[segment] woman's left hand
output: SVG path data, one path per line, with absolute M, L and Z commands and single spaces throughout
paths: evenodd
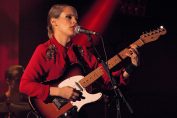
M 126 53 L 127 56 L 131 58 L 131 63 L 135 66 L 137 66 L 135 67 L 139 66 L 139 53 L 137 49 L 139 47 L 136 45 L 130 45 L 130 47 Z

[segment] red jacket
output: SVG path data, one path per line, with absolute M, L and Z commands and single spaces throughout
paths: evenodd
M 46 80 L 54 80 L 60 78 L 65 70 L 67 65 L 66 62 L 66 60 L 67 54 L 71 63 L 78 63 L 78 60 L 72 48 L 72 45 L 71 45 L 66 48 L 59 44 L 55 38 L 51 38 L 51 39 L 44 43 L 39 45 L 34 52 L 22 76 L 20 84 L 20 90 L 21 92 L 26 94 L 29 96 L 36 96 L 37 98 L 42 100 L 45 101 L 49 94 L 49 85 L 46 85 L 39 83 Z M 89 68 L 93 70 L 94 69 L 98 67 L 98 62 L 95 56 L 87 50 L 87 48 L 83 46 L 82 48 L 83 50 L 83 57 Z M 51 45 L 55 46 L 56 50 L 56 54 L 55 57 L 52 57 L 50 58 L 46 56 L 48 50 Z M 120 76 L 120 83 L 118 84 L 125 84 L 122 77 L 121 70 L 120 70 L 113 73 L 114 76 Z M 110 81 L 108 77 L 104 73 L 103 79 L 105 84 L 109 83 Z

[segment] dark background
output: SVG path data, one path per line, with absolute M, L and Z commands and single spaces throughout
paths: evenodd
M 141 65 L 133 75 L 129 83 L 126 87 L 121 89 L 128 102 L 134 110 L 134 114 L 132 116 L 129 112 L 125 104 L 121 102 L 121 108 L 122 118 L 177 118 L 177 50 L 177 35 L 177 10 L 176 6 L 175 1 L 149 0 L 120 0 L 121 4 L 117 7 L 112 16 L 107 27 L 102 34 L 105 44 L 106 50 L 108 54 L 108 57 L 111 57 L 126 47 L 131 43 L 137 40 L 142 33 L 155 29 L 162 25 L 166 28 L 167 34 L 160 37 L 157 41 L 147 44 L 139 49 L 140 55 Z M 58 3 L 64 3 L 73 5 L 77 8 L 80 20 L 93 4 L 94 4 L 95 0 L 91 0 L 87 1 L 83 0 L 46 0 L 48 1 L 40 0 L 21 0 L 19 3 L 19 11 L 15 11 L 19 13 L 19 25 L 17 25 L 19 28 L 19 54 L 18 58 L 21 65 L 26 66 L 35 48 L 38 44 L 43 42 L 47 40 L 47 36 L 46 23 L 47 13 L 51 5 Z M 114 102 L 110 107 L 112 112 L 109 112 L 108 117 L 116 117 Z M 100 114 L 96 111 L 103 106 L 99 106 L 96 109 L 92 108 L 95 117 L 101 116 L 104 117 L 104 113 Z M 102 56 L 103 56 L 102 48 L 100 44 L 95 44 Z M 134 11 L 135 8 L 139 8 L 139 11 L 135 12 Z M 9 40 L 10 43 L 14 41 Z M 107 8 L 108 11 L 111 8 Z M 13 26 L 10 23 L 9 26 Z

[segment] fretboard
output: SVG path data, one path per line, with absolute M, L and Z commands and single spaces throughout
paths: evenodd
M 98 79 L 100 77 L 103 75 L 103 70 L 102 72 L 103 68 L 100 66 L 86 76 L 81 80 L 79 82 L 83 87 L 87 87 L 88 86 Z M 108 68 L 111 69 L 118 64 L 124 59 L 127 57 L 125 54 L 127 52 L 128 48 L 126 48 L 114 56 L 106 62 L 108 64 Z M 140 39 L 131 44 L 134 44 L 138 46 L 139 47 L 141 47 L 144 43 L 142 39 Z

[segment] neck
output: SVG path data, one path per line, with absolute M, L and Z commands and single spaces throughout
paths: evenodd
M 63 35 L 58 34 L 60 33 L 55 33 L 54 36 L 57 41 L 63 46 L 66 47 L 66 46 L 70 41 L 71 40 L 69 36 Z

